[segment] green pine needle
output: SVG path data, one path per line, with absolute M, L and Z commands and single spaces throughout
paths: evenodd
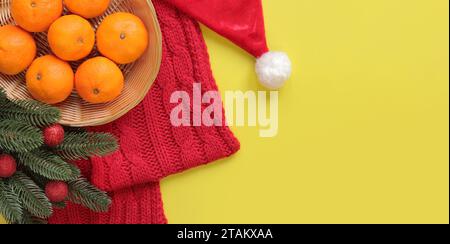
M 0 109 L 2 112 L 0 115 L 0 119 L 8 119 L 25 122 L 31 125 L 41 127 L 53 124 L 59 121 L 60 117 L 60 113 L 59 109 L 43 103 L 33 100 L 12 100 L 12 101 L 0 103 Z
M 63 158 L 67 160 L 71 160 L 86 159 L 93 156 L 105 156 L 117 150 L 118 146 L 117 140 L 113 135 L 106 133 L 73 132 L 67 132 L 64 141 L 55 151 Z
M 90 184 L 85 178 L 80 178 L 76 180 L 69 182 L 69 187 L 70 191 L 69 196 L 69 200 L 74 203 L 82 205 L 96 212 L 104 212 L 108 211 L 109 205 L 111 204 L 111 200 L 106 192 L 101 191 L 95 187 Z
M 13 152 L 28 152 L 33 150 L 43 145 L 43 139 L 41 130 L 26 123 L 19 121 L 11 120 L 7 119 L 5 120 L 0 120 L 0 147 L 1 149 Z
M 1 88 L 0 89 L 0 103 L 5 102 L 3 101 L 7 100 L 7 96 L 5 91 Z
M 17 223 L 21 221 L 22 221 L 22 217 L 23 213 L 20 201 L 18 195 L 14 193 L 9 185 L 2 181 L 0 181 L 0 214 L 2 214 L 6 219 L 9 223 Z
M 10 184 L 12 188 L 13 192 L 17 194 L 25 209 L 29 211 L 32 215 L 41 218 L 49 218 L 52 214 L 52 206 L 49 200 L 46 196 L 42 189 L 38 186 L 27 176 L 21 172 L 17 172 L 14 176 L 9 179 Z
M 32 215 L 32 214 L 25 210 L 24 212 L 22 221 L 18 222 L 21 224 L 30 225 L 42 224 L 46 224 L 48 223 L 47 220 L 40 218 L 37 217 Z
M 35 173 L 45 177 L 46 178 L 51 180 L 68 181 L 78 179 L 81 173 L 78 168 L 74 165 L 66 162 L 56 155 L 42 149 L 39 149 L 31 152 L 21 153 L 17 153 L 19 163 L 25 166 Z
M 37 185 L 42 189 L 44 189 L 46 185 L 50 180 L 47 178 L 39 174 L 35 173 L 32 171 L 27 167 L 22 167 L 24 168 L 21 168 L 22 173 L 23 173 L 30 177 L 36 184 Z
M 67 206 L 66 202 L 52 202 L 53 207 L 56 208 L 61 209 L 65 209 Z

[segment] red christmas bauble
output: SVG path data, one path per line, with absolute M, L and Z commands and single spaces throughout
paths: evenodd
M 55 147 L 61 144 L 64 140 L 64 129 L 61 125 L 57 124 L 55 124 L 44 128 L 43 132 L 44 136 L 44 142 L 47 146 L 51 147 Z
M 67 197 L 69 192 L 68 186 L 65 182 L 59 181 L 53 181 L 48 183 L 45 187 L 45 191 L 46 195 L 51 202 L 60 202 L 65 201 Z
M 14 175 L 17 170 L 17 165 L 16 161 L 11 155 L 7 154 L 1 154 L 0 157 L 0 178 L 8 178 Z

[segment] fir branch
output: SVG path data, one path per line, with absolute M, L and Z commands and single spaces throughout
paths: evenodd
M 39 149 L 31 152 L 21 153 L 17 153 L 19 163 L 27 167 L 33 172 L 51 180 L 69 181 L 79 178 L 81 174 L 78 168 L 74 165 L 66 162 L 60 158 L 60 157 L 42 149 Z
M 10 101 L 7 96 L 5 89 L 4 91 L 0 86 L 0 106 L 1 104 L 10 103 Z
M 37 174 L 32 171 L 28 168 L 26 167 L 22 167 L 21 170 L 24 174 L 31 178 L 41 189 L 45 189 L 45 187 L 50 180 L 43 176 L 39 174 Z
M 0 181 L 0 214 L 2 214 L 6 219 L 9 223 L 18 223 L 22 221 L 22 217 L 23 213 L 21 205 L 19 199 L 18 195 L 13 192 L 11 188 L 6 182 Z
M 1 103 L 7 99 L 7 96 L 5 91 L 1 88 L 0 89 L 0 103 Z
M 60 117 L 60 113 L 59 109 L 43 103 L 33 100 L 11 100 L 10 102 L 6 102 L 0 103 L 0 109 L 2 112 L 0 115 L 0 119 L 7 119 L 25 122 L 31 125 L 41 127 L 53 124 L 59 121 Z
M 52 206 L 49 200 L 46 196 L 42 189 L 37 186 L 30 178 L 21 172 L 17 172 L 14 176 L 9 179 L 13 191 L 17 194 L 25 209 L 29 211 L 32 215 L 41 218 L 47 218 L 52 215 Z
M 5 120 L 0 120 L 0 149 L 1 149 L 13 152 L 28 152 L 33 150 L 43 145 L 43 139 L 41 130 L 26 123 L 19 121 L 11 120 L 7 119 Z
M 65 136 L 64 142 L 56 149 L 57 154 L 58 154 L 64 159 L 69 160 L 86 159 L 93 156 L 104 156 L 112 153 L 117 150 L 118 146 L 117 140 L 113 135 L 106 133 L 75 132 L 68 132 Z
M 22 221 L 18 222 L 21 224 L 28 224 L 32 225 L 39 224 L 46 224 L 48 223 L 47 220 L 33 216 L 32 214 L 25 210 L 24 212 Z
M 80 204 L 94 211 L 99 212 L 104 212 L 108 211 L 109 205 L 111 204 L 111 200 L 106 192 L 101 191 L 92 185 L 84 178 L 80 178 L 76 180 L 69 182 L 69 187 L 70 191 L 68 200 L 74 203 Z
M 65 209 L 67 206 L 66 202 L 62 201 L 64 202 L 52 202 L 53 207 L 56 208 L 61 209 Z
M 85 133 L 88 131 L 85 128 L 81 127 L 76 127 L 64 126 L 64 131 L 67 133 Z

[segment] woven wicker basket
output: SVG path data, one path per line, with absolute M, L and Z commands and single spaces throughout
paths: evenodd
M 84 102 L 75 92 L 63 103 L 56 105 L 61 111 L 62 118 L 60 124 L 76 127 L 93 126 L 105 124 L 113 121 L 121 117 L 141 102 L 149 90 L 156 77 L 160 67 L 162 52 L 162 41 L 161 34 L 155 10 L 150 0 L 112 0 L 109 8 L 103 16 L 89 20 L 96 29 L 106 15 L 116 12 L 130 12 L 140 17 L 145 24 L 149 32 L 149 47 L 146 52 L 139 60 L 134 63 L 120 66 L 125 76 L 125 86 L 121 95 L 115 100 L 109 103 L 95 105 Z M 25 85 L 25 72 L 18 75 L 10 76 L 0 74 L 0 87 L 4 88 L 10 98 L 17 99 L 27 99 L 31 98 Z M 15 24 L 10 13 L 10 4 L 11 0 L 0 0 L 0 25 Z M 47 40 L 46 33 L 37 33 L 33 34 L 38 46 L 38 56 L 40 56 L 51 53 Z M 74 70 L 83 62 L 71 63 Z M 99 55 L 95 49 L 88 58 Z

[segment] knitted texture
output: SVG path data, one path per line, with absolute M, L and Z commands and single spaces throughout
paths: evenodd
M 163 35 L 163 54 L 161 70 L 155 82 L 143 102 L 119 120 L 104 126 L 93 128 L 91 130 L 113 133 L 119 139 L 120 149 L 112 155 L 100 158 L 94 158 L 77 163 L 85 176 L 90 178 L 93 184 L 109 193 L 113 201 L 108 213 L 95 213 L 78 205 L 70 204 L 66 209 L 56 209 L 54 214 L 48 221 L 53 224 L 161 224 L 166 223 L 159 185 L 159 181 L 167 176 L 232 155 L 239 149 L 239 143 L 227 126 L 193 126 L 173 127 L 170 121 L 170 113 L 177 104 L 170 103 L 170 97 L 174 91 L 185 91 L 192 96 L 193 83 L 199 82 L 202 86 L 202 93 L 217 90 L 210 66 L 208 53 L 198 23 L 178 11 L 164 0 L 153 0 L 159 19 Z M 207 107 L 203 104 L 202 111 Z

